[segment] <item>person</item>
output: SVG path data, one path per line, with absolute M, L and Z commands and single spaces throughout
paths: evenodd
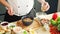
M 36 17 L 34 16 L 36 16 L 34 10 L 33 11 L 34 0 L 7 0 L 9 2 L 5 2 L 7 1 L 5 0 L 0 0 L 3 5 L 7 7 L 7 9 L 6 7 L 7 11 L 5 15 L 4 21 L 13 22 L 19 20 L 24 16 Z M 46 5 L 45 9 L 46 8 L 50 7 L 49 6 L 49 3 L 47 6 L 47 2 L 44 0 L 40 0 L 40 3 L 45 6 Z

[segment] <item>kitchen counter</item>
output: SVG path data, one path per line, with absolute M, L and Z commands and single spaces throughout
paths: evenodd
M 47 32 L 44 28 L 43 26 L 42 28 L 40 21 L 38 20 L 44 18 L 51 20 L 50 19 L 52 18 L 53 12 L 52 14 L 46 15 L 39 15 L 35 18 L 34 19 L 33 23 L 29 26 L 27 27 L 23 26 L 25 27 L 22 26 L 24 30 L 25 29 L 32 28 L 36 33 L 37 34 L 50 34 L 50 31 L 48 29 Z M 57 12 L 58 16 L 60 16 L 60 12 Z M 15 23 L 18 23 L 16 22 L 18 21 L 14 22 L 11 22 L 15 24 L 17 25 L 16 26 L 18 25 Z M 23 21 L 19 20 L 18 22 L 21 23 Z M 38 17 L 39 19 L 37 19 Z

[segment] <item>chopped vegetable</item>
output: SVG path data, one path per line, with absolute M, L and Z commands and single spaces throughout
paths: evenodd
M 60 31 L 60 23 L 58 26 L 58 31 Z
M 60 17 L 59 16 L 57 21 L 60 21 Z
M 56 20 L 58 16 L 55 12 L 52 17 L 53 20 Z
M 27 32 L 25 31 L 22 33 L 27 34 Z
M 12 29 L 16 26 L 12 25 L 7 28 Z
M 14 28 L 16 26 L 11 26 L 9 27 Z
M 58 24 L 60 24 L 60 21 L 57 21 Z
M 52 34 L 56 34 L 60 32 L 58 31 L 56 26 L 53 26 L 51 23 L 50 25 L 50 33 Z
M 50 20 L 52 25 L 57 26 L 56 20 L 55 22 L 52 18 L 51 20 Z
M 49 21 L 51 22 L 50 27 L 50 33 L 53 34 L 60 34 L 60 17 L 57 17 L 59 16 L 55 13 L 54 13 L 51 20 Z

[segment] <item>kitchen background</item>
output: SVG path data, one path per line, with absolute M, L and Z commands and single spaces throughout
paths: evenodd
M 49 2 L 51 8 L 45 13 L 50 14 L 57 11 L 60 11 L 60 7 L 59 9 L 60 4 L 60 0 L 47 0 L 45 1 Z M 0 4 L 0 20 L 3 21 L 4 19 L 4 15 L 1 14 L 5 14 L 6 10 L 4 6 Z M 42 11 L 40 10 L 41 6 L 41 5 L 37 0 L 33 1 L 35 2 L 34 7 L 34 8 L 37 14 L 37 12 L 40 12 L 40 15 Z

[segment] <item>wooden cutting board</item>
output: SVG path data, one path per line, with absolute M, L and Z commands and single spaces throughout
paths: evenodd
M 39 20 L 38 19 L 34 19 L 33 23 L 29 26 L 25 26 L 23 25 L 21 20 L 17 21 L 16 25 L 17 23 L 17 27 L 18 26 L 22 27 L 23 29 L 27 29 L 31 28 L 35 30 L 39 28 L 41 25 Z
M 38 19 L 34 19 L 33 23 L 31 25 L 26 27 L 27 26 L 22 25 L 22 21 L 20 20 L 16 22 L 15 22 L 17 26 L 19 26 L 23 28 L 23 29 L 27 29 L 32 28 L 39 34 L 50 34 L 50 32 L 49 31 L 45 31 L 41 25 L 40 21 Z M 18 23 L 18 24 L 17 25 L 17 23 Z

